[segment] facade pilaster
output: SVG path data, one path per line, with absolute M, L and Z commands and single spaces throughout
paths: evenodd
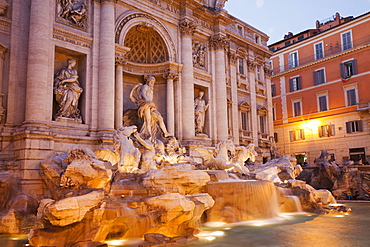
M 166 79 L 167 87 L 167 129 L 170 134 L 174 135 L 175 131 L 175 110 L 174 91 L 174 82 L 178 77 L 178 75 L 170 72 L 163 77 Z
M 269 109 L 268 114 L 268 123 L 269 123 L 268 127 L 269 131 L 268 133 L 273 137 L 274 132 L 273 121 L 273 106 L 272 101 L 271 82 L 271 77 L 272 71 L 269 66 L 269 65 L 266 64 L 264 67 L 264 73 L 262 78 L 265 78 L 266 89 L 267 101 L 268 106 L 267 109 Z
M 255 77 L 256 73 L 256 63 L 253 61 L 249 60 L 247 61 L 248 71 L 248 75 L 250 87 L 251 105 L 251 119 L 253 120 L 257 120 L 258 118 L 257 111 L 258 105 L 257 107 L 256 88 L 256 81 Z M 259 132 L 259 128 L 258 124 L 254 126 L 253 125 L 251 130 L 252 132 L 253 140 L 253 144 L 257 147 L 259 146 L 258 141 L 259 137 L 258 132 Z M 260 122 L 258 121 L 252 121 L 255 124 Z
M 114 110 L 115 102 L 115 34 L 114 30 L 115 28 L 115 0 L 101 0 L 100 30 L 99 56 L 98 93 L 98 131 L 102 133 L 112 133 L 114 130 L 115 122 L 114 118 L 115 114 Z
M 230 72 L 231 95 L 232 105 L 232 110 L 231 108 L 232 114 L 232 122 L 233 126 L 232 126 L 234 142 L 237 145 L 239 145 L 239 125 L 240 127 L 239 121 L 238 102 L 237 81 L 237 67 L 236 69 L 237 63 L 237 57 L 235 52 L 231 52 L 227 55 L 229 56 Z
M 46 69 L 52 64 L 50 57 L 46 54 L 52 54 L 52 37 L 53 19 L 54 13 L 49 10 L 54 8 L 52 1 L 35 0 L 31 2 L 30 19 L 30 26 L 28 50 L 27 80 L 26 87 L 26 96 L 25 123 L 32 124 L 44 124 L 52 119 L 52 99 L 53 95 L 52 86 L 53 86 L 52 77 L 49 73 L 50 70 Z
M 3 89 L 3 77 L 4 59 L 4 54 L 7 50 L 7 48 L 2 46 L 0 43 L 0 122 L 2 121 L 5 111 L 5 110 L 3 106 L 3 96 L 4 98 Z
M 189 107 L 194 105 L 194 91 L 193 72 L 192 49 L 192 37 L 196 29 L 192 21 L 188 19 L 185 19 L 180 22 L 179 27 L 181 34 L 181 48 L 183 69 L 182 70 L 182 85 L 181 89 L 182 95 L 182 134 L 184 139 L 194 138 L 195 134 L 194 111 L 194 107 Z
M 121 56 L 117 54 L 116 53 L 115 62 L 115 66 L 116 64 L 115 71 L 115 107 L 114 105 L 115 113 L 115 118 L 114 128 L 117 129 L 121 127 L 122 126 L 123 114 L 123 67 L 126 62 L 126 60 Z
M 210 41 L 210 45 L 213 49 L 215 53 L 215 85 L 216 103 L 215 101 L 216 107 L 217 131 L 217 140 L 219 141 L 228 139 L 228 135 L 227 102 L 226 79 L 225 68 L 225 50 L 228 45 L 228 43 L 225 37 L 219 34 L 211 37 Z

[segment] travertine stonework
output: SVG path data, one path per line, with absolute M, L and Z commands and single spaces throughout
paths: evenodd
M 226 0 L 163 0 L 157 1 L 117 0 L 70 1 L 18 0 L 0 1 L 0 164 L 3 169 L 12 170 L 21 178 L 22 191 L 38 194 L 43 194 L 43 185 L 39 173 L 40 161 L 74 148 L 87 147 L 94 151 L 105 149 L 113 150 L 113 134 L 124 124 L 125 116 L 132 116 L 141 103 L 130 101 L 130 93 L 137 84 L 143 85 L 150 75 L 156 80 L 152 90 L 152 102 L 167 128 L 164 136 L 174 136 L 191 156 L 202 158 L 194 149 L 198 147 L 212 147 L 221 140 L 232 139 L 236 145 L 254 144 L 258 153 L 257 162 L 269 159 L 271 151 L 272 120 L 270 82 L 270 75 L 267 70 L 271 53 L 267 48 L 267 35 L 234 17 L 223 9 Z M 206 103 L 211 102 L 196 127 L 194 100 L 201 90 Z M 75 82 L 53 83 L 65 65 L 75 76 Z M 63 102 L 71 105 L 64 108 Z M 67 61 L 76 62 L 68 65 Z

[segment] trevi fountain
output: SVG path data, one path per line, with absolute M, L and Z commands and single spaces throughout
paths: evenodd
M 338 204 L 335 198 L 342 199 L 348 188 L 356 188 L 364 200 L 368 196 L 370 175 L 331 164 L 325 151 L 315 161 L 315 173 L 306 171 L 290 155 L 280 155 L 274 143 L 272 117 L 270 52 L 267 48 L 267 35 L 229 14 L 224 8 L 226 0 L 54 0 L 0 0 L 0 242 L 0 246 L 55 246 L 59 247 L 144 246 L 369 246 L 369 239 L 360 232 L 369 231 L 369 208 L 361 204 Z

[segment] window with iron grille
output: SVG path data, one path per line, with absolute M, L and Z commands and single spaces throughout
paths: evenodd
M 317 60 L 323 58 L 324 56 L 323 43 L 321 42 L 319 43 L 318 43 L 314 45 L 315 47 L 315 59 Z
M 351 32 L 347 32 L 342 34 L 342 51 L 347 50 L 352 48 L 352 45 Z

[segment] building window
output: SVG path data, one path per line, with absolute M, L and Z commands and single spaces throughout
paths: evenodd
M 276 85 L 277 84 L 273 83 L 271 85 L 271 91 L 272 97 L 276 96 Z
M 241 112 L 241 129 L 247 131 L 249 131 L 249 116 L 248 112 Z
M 325 125 L 319 126 L 318 133 L 319 133 L 319 137 L 327 137 L 334 136 L 335 134 L 335 125 L 333 124 L 329 124 L 331 125 Z
M 298 37 L 298 41 L 299 41 L 304 39 L 304 35 L 302 35 Z
M 315 58 L 316 60 L 321 59 L 324 57 L 323 42 L 319 42 L 321 43 L 318 43 L 314 45 L 315 49 Z
M 238 63 L 239 67 L 238 65 L 239 71 L 239 73 L 244 75 L 244 62 L 243 58 L 239 58 L 238 61 Z
M 278 133 L 275 132 L 274 135 L 274 140 L 276 144 L 278 141 Z
M 289 80 L 290 88 L 290 92 L 296 91 L 302 89 L 301 81 L 301 77 L 299 76 L 295 77 L 294 77 Z
M 293 101 L 292 100 L 293 112 L 293 116 L 295 117 L 300 116 L 302 115 L 302 111 L 301 104 L 302 106 L 301 101 L 301 99 L 297 99 Z
M 267 133 L 266 123 L 267 125 L 266 117 L 265 115 L 261 115 L 260 117 L 259 115 L 259 129 L 260 133 Z
M 363 130 L 363 125 L 361 120 L 356 120 L 358 121 L 352 121 L 346 122 L 346 132 L 349 133 L 362 132 Z
M 346 106 L 352 106 L 357 104 L 358 102 L 358 100 L 357 85 L 352 85 L 354 86 L 350 86 L 344 87 L 345 92 Z
M 273 117 L 273 121 L 277 120 L 276 119 L 276 104 L 273 104 L 272 110 L 273 112 L 272 111 Z
M 286 41 L 285 44 L 285 46 L 287 46 L 291 44 L 291 41 Z
M 257 80 L 262 81 L 261 70 L 261 66 L 259 65 L 257 65 Z
M 319 69 L 313 72 L 314 81 L 314 85 L 317 85 L 322 84 L 326 82 L 325 77 L 325 69 L 321 68 L 323 69 Z
M 357 74 L 357 69 L 356 60 L 354 59 L 352 60 L 351 60 L 344 62 L 340 64 L 341 75 L 342 79 L 349 79 L 353 75 Z
M 305 129 L 298 129 L 290 131 L 290 137 L 291 141 L 296 141 L 303 140 L 305 139 L 304 130 Z
M 288 56 L 289 69 L 293 68 L 298 66 L 298 52 L 292 52 L 294 53 L 290 53 Z
M 328 104 L 328 99 L 327 92 L 323 93 L 317 94 L 317 100 L 318 110 L 319 112 L 323 111 L 327 111 L 329 109 Z
M 342 36 L 342 50 L 344 51 L 352 48 L 352 43 L 351 32 L 349 31 L 350 32 L 342 33 L 341 38 Z

